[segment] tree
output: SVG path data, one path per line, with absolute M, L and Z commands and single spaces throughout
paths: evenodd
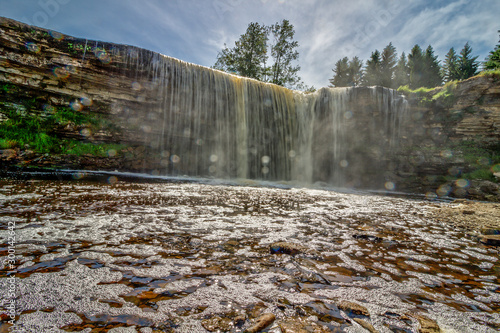
M 439 62 L 437 59 L 438 57 L 434 55 L 434 50 L 430 44 L 427 48 L 423 57 L 424 67 L 423 74 L 424 72 L 422 83 L 424 87 L 430 88 L 440 86 L 442 85 L 442 79 L 440 67 Z
M 331 86 L 336 87 L 345 87 L 350 85 L 349 70 L 349 62 L 348 57 L 344 57 L 344 58 L 339 60 L 335 63 L 335 67 L 332 71 L 334 72 L 334 75 L 333 79 L 330 79 Z
M 387 87 L 391 87 L 395 68 L 397 60 L 397 56 L 396 49 L 391 42 L 384 48 L 381 55 L 380 72 L 381 77 L 380 78 L 380 85 Z
M 296 49 L 298 46 L 298 42 L 293 40 L 295 32 L 293 27 L 288 20 L 284 19 L 281 24 L 278 22 L 270 27 L 271 32 L 274 37 L 274 43 L 271 47 L 271 54 L 274 62 L 270 70 L 270 82 L 278 85 L 290 87 L 291 88 L 297 86 L 295 85 L 301 81 L 297 74 L 300 69 L 298 65 L 295 66 L 291 63 L 299 58 L 299 54 Z
M 500 69 L 500 41 L 499 39 L 499 44 L 497 44 L 494 50 L 490 51 L 489 56 L 484 60 L 486 60 L 483 66 L 485 70 L 489 70 Z M 500 34 L 500 30 L 498 30 L 499 35 Z
M 442 67 L 442 74 L 444 81 L 448 82 L 450 81 L 457 80 L 461 77 L 459 77 L 458 64 L 458 57 L 453 47 L 452 47 L 446 55 L 444 63 Z
M 422 50 L 417 43 L 412 49 L 408 57 L 408 64 L 410 72 L 410 85 L 409 83 L 411 89 L 415 89 L 423 86 L 423 82 L 424 68 L 425 66 L 423 57 Z
M 477 74 L 478 72 L 479 63 L 475 60 L 479 57 L 478 56 L 474 57 L 471 56 L 472 50 L 468 42 L 464 46 L 460 53 L 458 61 L 458 65 L 459 79 L 464 80 L 469 78 Z
M 331 86 L 336 87 L 341 87 L 360 86 L 363 77 L 362 72 L 363 62 L 356 56 L 350 62 L 346 56 L 342 59 L 337 61 L 333 70 L 335 76 L 330 80 Z
M 216 63 L 213 67 L 217 69 L 230 72 L 234 72 L 239 75 L 256 79 L 261 80 L 265 78 L 266 71 L 265 64 L 267 60 L 268 27 L 255 22 L 251 22 L 248 27 L 245 34 L 241 35 L 239 40 L 235 42 L 235 47 L 231 49 L 226 47 L 218 54 Z
M 392 88 L 396 89 L 400 87 L 401 86 L 409 85 L 410 81 L 409 67 L 408 66 L 405 53 L 403 52 L 400 57 L 394 71 L 394 77 L 393 81 Z
M 364 80 L 364 84 L 368 86 L 377 85 L 381 85 L 381 65 L 380 52 L 376 49 L 371 55 L 370 59 L 367 62 L 365 70 Z
M 349 63 L 349 67 L 350 85 L 353 86 L 359 86 L 362 84 L 363 76 L 363 62 L 356 56 L 352 58 L 352 59 Z

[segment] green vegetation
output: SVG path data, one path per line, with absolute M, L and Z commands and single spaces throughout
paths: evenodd
M 500 171 L 498 165 L 500 165 L 500 144 L 488 146 L 478 147 L 476 140 L 466 140 L 468 141 L 463 141 L 453 146 L 452 149 L 461 153 L 461 155 L 473 170 L 463 175 L 464 178 L 472 180 L 477 179 L 495 181 L 497 180 L 492 173 Z
M 295 32 L 293 25 L 285 19 L 270 26 L 268 26 L 254 22 L 249 24 L 245 33 L 235 42 L 235 46 L 231 48 L 226 47 L 218 53 L 216 62 L 213 68 L 266 82 L 272 83 L 290 88 L 300 89 L 306 91 L 310 89 L 303 83 L 298 75 L 301 66 L 292 64 L 299 58 L 298 47 L 298 42 L 293 40 Z M 268 54 L 271 54 L 272 62 L 271 66 L 267 66 Z M 269 36 L 273 37 L 271 43 L 269 43 Z
M 472 56 L 472 49 L 467 42 L 460 53 L 456 54 L 454 48 L 450 49 L 442 66 L 430 44 L 424 51 L 417 43 L 411 50 L 407 57 L 404 51 L 398 59 L 395 47 L 390 42 L 381 52 L 374 50 L 364 66 L 357 56 L 350 60 L 346 57 L 336 62 L 333 70 L 334 75 L 330 82 L 333 87 L 358 86 L 369 86 L 376 85 L 388 87 L 395 89 L 402 86 L 407 86 L 414 90 L 423 87 L 429 88 L 441 86 L 443 81 L 448 82 L 467 79 L 477 74 L 479 65 L 477 58 Z
M 114 144 L 97 144 L 62 138 L 57 135 L 56 129 L 68 126 L 87 129 L 90 133 L 103 129 L 112 129 L 113 125 L 102 117 L 79 111 L 75 111 L 68 106 L 53 106 L 46 103 L 46 98 L 42 96 L 33 97 L 14 85 L 7 83 L 0 83 L 0 95 L 5 102 L 0 102 L 0 111 L 2 118 L 0 125 L 0 149 L 17 148 L 28 148 L 38 153 L 81 155 L 88 154 L 99 156 L 107 156 L 107 152 L 112 150 L 114 155 L 120 152 L 125 146 Z
M 490 51 L 489 55 L 486 59 L 485 63 L 484 64 L 484 69 L 489 70 L 499 70 L 500 68 L 500 39 L 499 41 L 499 45 L 498 43 L 494 49 L 494 50 Z M 498 30 L 498 31 L 500 35 L 500 30 Z

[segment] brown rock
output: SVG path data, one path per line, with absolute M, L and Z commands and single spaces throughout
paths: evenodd
M 3 159 L 9 161 L 15 158 L 16 158 L 17 154 L 16 150 L 12 149 L 3 149 L 5 150 L 0 150 L 0 159 Z
M 500 235 L 484 235 L 480 240 L 482 244 L 496 246 L 500 246 Z
M 330 330 L 317 324 L 313 322 L 302 322 L 298 319 L 296 320 L 288 320 L 279 324 L 280 330 L 281 328 L 282 333 L 326 333 L 330 332 Z
M 296 255 L 296 254 L 308 252 L 306 247 L 303 246 L 298 244 L 287 242 L 277 242 L 270 245 L 270 253 L 273 254 L 283 254 Z
M 359 324 L 364 328 L 372 333 L 378 333 L 378 332 L 373 326 L 373 325 L 366 321 L 362 319 L 358 318 L 354 318 L 353 320 Z
M 342 301 L 337 305 L 339 309 L 343 310 L 343 311 L 347 312 L 348 315 L 354 314 L 355 315 L 360 315 L 368 317 L 370 316 L 369 311 L 363 306 L 356 303 L 351 302 L 347 301 Z
M 219 316 L 215 316 L 213 317 L 208 319 L 202 320 L 201 325 L 207 330 L 211 332 L 219 331 L 226 332 L 230 331 L 233 327 L 233 325 L 232 321 L 228 318 L 222 318 Z
M 420 325 L 419 330 L 418 328 L 418 333 L 439 333 L 442 331 L 441 330 L 437 323 L 433 320 L 425 316 L 421 315 L 411 315 L 416 319 L 417 319 Z
M 266 313 L 257 318 L 256 323 L 246 330 L 244 331 L 247 333 L 255 333 L 259 332 L 264 329 L 268 326 L 272 324 L 276 318 L 274 314 L 270 313 Z

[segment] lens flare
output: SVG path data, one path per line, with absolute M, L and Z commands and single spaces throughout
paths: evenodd
M 117 183 L 118 180 L 117 177 L 113 176 L 110 176 L 107 181 L 108 181 L 108 183 L 113 185 L 113 184 Z
M 451 186 L 444 184 L 446 185 L 441 185 L 436 191 L 437 195 L 442 196 L 446 196 L 450 193 L 452 189 Z
M 465 188 L 469 187 L 469 181 L 465 179 L 459 179 L 455 181 L 455 185 L 460 188 Z
M 349 166 L 349 162 L 346 160 L 341 160 L 343 161 L 339 161 L 341 162 L 339 163 L 342 168 L 345 168 Z
M 60 79 L 64 79 L 68 78 L 70 74 L 66 69 L 67 68 L 59 67 L 55 67 L 52 71 L 55 77 L 59 78 Z
M 93 100 L 91 98 L 87 97 L 83 97 L 81 98 L 80 99 L 80 103 L 84 106 L 91 106 L 93 102 Z
M 53 38 L 57 40 L 59 40 L 59 41 L 64 39 L 64 35 L 61 33 L 54 31 L 49 31 L 49 35 Z
M 385 188 L 390 191 L 394 190 L 396 186 L 395 185 L 394 183 L 389 181 L 390 182 L 386 182 L 385 184 Z
M 214 154 L 213 153 L 210 157 L 210 161 L 213 163 L 214 163 L 218 161 L 218 156 Z
M 171 158 L 170 157 L 172 163 L 179 163 L 181 159 L 178 155 L 172 155 Z
M 83 109 L 83 105 L 78 101 L 74 101 L 70 103 L 70 107 L 75 111 L 81 111 Z
M 261 171 L 262 171 L 262 174 L 268 174 L 270 170 L 269 169 L 268 167 L 263 167 Z
M 296 152 L 294 150 L 290 150 L 288 153 L 289 157 L 291 158 L 295 158 L 296 156 Z
M 269 164 L 271 160 L 272 159 L 268 156 L 264 156 L 261 158 L 261 162 L 264 164 Z
M 134 82 L 131 84 L 132 90 L 138 91 L 142 89 L 142 87 L 140 83 L 138 82 Z
M 427 192 L 426 194 L 426 198 L 429 200 L 433 200 L 437 198 L 439 196 L 436 193 L 432 192 Z
M 39 53 L 41 50 L 40 46 L 39 46 L 33 42 L 29 42 L 25 43 L 25 46 L 28 51 L 35 53 Z
M 90 137 L 92 134 L 91 130 L 89 128 L 85 128 L 81 130 L 80 129 L 80 134 L 85 137 Z
M 113 149 L 111 149 L 107 151 L 108 158 L 109 157 L 115 157 L 117 155 L 117 151 Z
M 440 157 L 447 158 L 451 158 L 453 155 L 452 151 L 448 150 L 443 150 L 440 155 L 442 156 Z

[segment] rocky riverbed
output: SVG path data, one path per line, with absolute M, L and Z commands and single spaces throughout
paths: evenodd
M 482 242 L 485 229 L 494 233 L 499 226 L 500 210 L 499 205 L 467 201 L 439 202 L 311 189 L 255 186 L 254 182 L 232 186 L 212 183 L 178 182 L 155 184 L 125 183 L 110 175 L 106 183 L 82 181 L 0 180 L 1 252 L 2 273 L 0 293 L 2 300 L 0 333 L 9 330 L 8 288 L 12 280 L 5 276 L 16 275 L 15 332 L 268 332 L 497 332 L 500 328 L 500 280 L 499 247 Z M 9 227 L 15 226 L 15 274 L 7 259 Z

